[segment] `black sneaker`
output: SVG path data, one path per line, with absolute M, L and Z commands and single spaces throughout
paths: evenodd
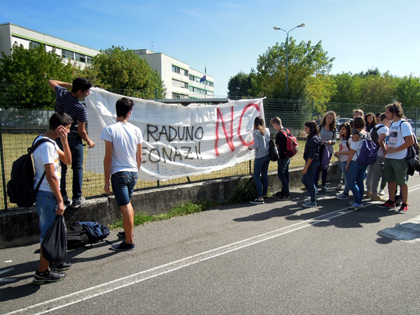
M 53 271 L 57 272 L 64 271 L 68 270 L 71 266 L 71 263 L 61 262 L 57 263 L 50 263 L 50 269 Z
M 66 275 L 65 273 L 60 273 L 52 271 L 48 271 L 40 273 L 41 272 L 36 271 L 32 283 L 36 285 L 41 285 L 51 283 L 58 282 L 64 279 Z
M 118 238 L 125 239 L 125 233 L 123 230 L 122 232 L 118 232 L 117 235 Z M 134 238 L 134 234 L 133 233 L 132 238 Z
M 125 251 L 132 250 L 136 247 L 134 246 L 136 245 L 127 243 L 124 241 L 117 245 L 112 245 L 111 249 L 115 250 L 116 251 Z
M 251 201 L 248 201 L 252 204 L 256 204 L 257 205 L 264 204 L 264 200 L 260 200 L 257 198 Z

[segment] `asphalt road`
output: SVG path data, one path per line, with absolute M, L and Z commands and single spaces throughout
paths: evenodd
M 69 252 L 69 260 L 73 265 L 64 281 L 39 287 L 30 284 L 39 259 L 38 245 L 0 250 L 0 314 L 259 314 L 420 314 L 419 282 L 420 236 L 420 176 L 410 177 L 409 188 L 410 210 L 404 214 L 376 207 L 377 203 L 366 202 L 364 210 L 352 211 L 347 209 L 347 200 L 334 200 L 335 191 L 319 202 L 320 207 L 305 209 L 301 205 L 307 192 L 292 190 L 293 202 L 269 200 L 265 205 L 242 204 L 214 209 L 197 214 L 149 224 L 135 228 L 136 250 L 129 252 L 114 253 L 106 243 L 97 244 L 91 249 L 80 249 Z M 112 231 L 110 242 L 117 242 L 116 231 Z

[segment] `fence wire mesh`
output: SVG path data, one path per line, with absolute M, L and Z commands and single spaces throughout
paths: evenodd
M 17 94 L 4 93 L 4 86 L 0 85 L 0 143 L 1 176 L 0 193 L 0 210 L 15 208 L 15 204 L 9 203 L 5 187 L 10 178 L 12 164 L 16 159 L 27 152 L 33 141 L 39 134 L 48 130 L 48 121 L 53 111 L 23 108 Z M 305 122 L 309 120 L 320 120 L 326 111 L 334 110 L 339 118 L 351 118 L 354 108 L 362 109 L 366 113 L 371 112 L 376 113 L 385 111 L 385 106 L 330 103 L 324 104 L 325 112 L 323 113 L 314 111 L 315 106 L 314 102 L 303 101 L 272 99 L 264 99 L 264 111 L 266 124 L 270 129 L 272 136 L 276 133 L 269 123 L 272 117 L 281 117 L 284 126 L 290 129 L 294 135 L 303 136 L 302 131 Z M 182 177 L 168 181 L 149 181 L 139 180 L 136 186 L 136 190 L 153 188 L 221 178 L 252 174 L 253 168 L 253 161 L 248 161 L 232 167 L 206 174 L 192 176 L 188 178 Z M 84 171 L 83 182 L 83 195 L 87 198 L 94 198 L 103 194 L 104 179 L 102 174 Z M 420 128 L 420 122 L 418 121 L 417 108 L 404 108 L 406 116 L 411 119 L 414 128 Z M 300 140 L 301 151 L 292 159 L 291 167 L 303 166 L 303 154 L 304 138 Z M 89 149 L 85 145 L 84 154 L 84 161 L 87 155 L 93 155 L 96 162 L 102 165 L 104 156 L 100 156 L 95 149 Z M 66 178 L 68 194 L 71 198 L 72 176 L 72 171 L 70 166 Z M 277 169 L 277 164 L 271 161 L 269 170 L 273 171 Z

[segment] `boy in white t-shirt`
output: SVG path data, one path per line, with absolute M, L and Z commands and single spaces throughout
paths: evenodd
M 45 176 L 42 180 L 39 190 L 36 197 L 36 207 L 39 217 L 39 224 L 41 232 L 40 239 L 40 244 L 45 237 L 49 228 L 57 215 L 63 215 L 65 208 L 63 198 L 60 189 L 61 170 L 60 161 L 67 165 L 71 164 L 72 159 L 67 137 L 73 119 L 68 114 L 55 112 L 51 117 L 49 121 L 49 130 L 35 139 L 34 144 L 41 139 L 46 138 L 52 140 L 40 144 L 33 154 L 35 170 L 35 179 L 34 188 L 37 186 L 45 171 Z M 59 281 L 64 279 L 65 273 L 61 272 L 70 268 L 71 264 L 63 262 L 57 263 L 51 263 L 45 259 L 41 250 L 39 265 L 33 279 L 33 284 L 40 285 Z M 54 141 L 58 137 L 63 145 L 62 151 Z
M 140 168 L 142 160 L 142 145 L 143 139 L 141 130 L 127 121 L 131 115 L 134 103 L 131 99 L 123 97 L 116 102 L 117 121 L 113 124 L 104 128 L 100 138 L 105 141 L 105 155 L 104 162 L 105 184 L 104 189 L 107 194 L 111 194 L 110 187 L 110 178 L 111 176 L 112 189 L 117 203 L 123 216 L 123 222 L 124 232 L 119 232 L 118 236 L 125 239 L 119 245 L 112 245 L 112 250 L 132 250 L 135 246 L 133 240 L 134 212 L 131 202 L 131 197 L 138 178 L 138 172 Z
M 387 145 L 384 152 L 384 178 L 388 185 L 389 199 L 383 204 L 379 206 L 381 207 L 390 209 L 396 207 L 395 198 L 396 187 L 399 185 L 401 190 L 402 204 L 399 211 L 408 211 L 408 185 L 406 180 L 407 164 L 405 158 L 407 154 L 407 148 L 414 144 L 411 125 L 408 122 L 401 120 L 404 115 L 401 103 L 395 101 L 394 103 L 386 107 L 386 118 L 392 122 L 389 128 L 389 137 Z

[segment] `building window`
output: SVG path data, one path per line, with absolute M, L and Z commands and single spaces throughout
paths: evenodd
M 86 63 L 86 56 L 78 53 L 75 53 L 75 60 L 78 61 L 85 63 Z
M 73 57 L 73 52 L 68 50 L 62 49 L 62 57 L 66 59 L 71 59 L 71 60 L 75 59 Z
M 189 75 L 188 70 L 180 68 L 180 67 L 173 65 L 172 66 L 172 71 L 175 73 L 181 74 L 188 77 Z
M 38 42 L 34 41 L 30 41 L 30 43 L 29 47 L 32 49 L 39 47 L 41 44 Z
M 176 93 L 173 92 L 172 94 L 172 98 L 175 99 L 189 99 L 189 96 L 187 95 Z
M 188 83 L 181 81 L 173 79 L 172 80 L 172 86 L 181 88 L 185 88 L 188 89 Z
M 174 65 L 172 65 L 172 71 L 176 73 L 180 73 L 180 68 Z
M 86 56 L 86 63 L 88 64 L 92 64 L 92 57 L 88 56 Z

